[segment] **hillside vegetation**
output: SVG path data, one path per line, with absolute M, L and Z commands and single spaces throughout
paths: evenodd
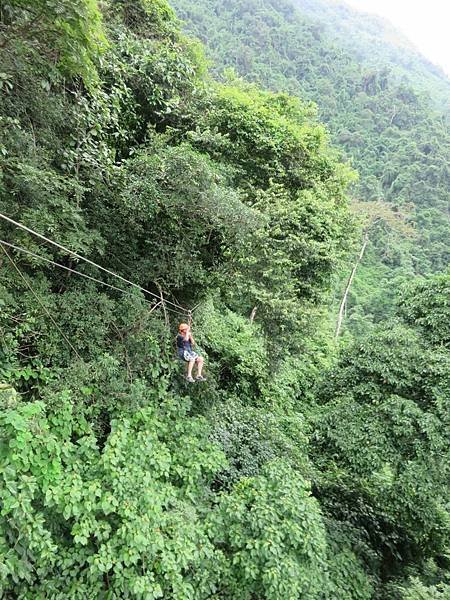
M 337 350 L 330 334 L 328 309 L 335 279 L 344 269 L 361 236 L 360 222 L 350 209 L 350 191 L 358 176 L 334 148 L 313 104 L 285 92 L 273 92 L 232 75 L 220 83 L 211 78 L 201 44 L 183 33 L 167 0 L 10 0 L 0 8 L 0 334 L 0 597 L 8 599 L 323 600 L 416 599 L 448 596 L 450 355 L 450 275 L 416 278 L 398 292 L 392 318 Z M 207 382 L 188 383 L 173 344 L 179 322 L 192 319 L 199 352 L 206 358 Z
M 317 0 L 236 0 L 227 2 L 174 0 L 173 4 L 188 30 L 204 42 L 213 61 L 213 73 L 221 78 L 224 68 L 231 68 L 249 81 L 255 81 L 276 91 L 284 91 L 317 102 L 320 117 L 328 126 L 333 141 L 359 173 L 359 183 L 351 188 L 351 196 L 358 201 L 385 202 L 415 229 L 415 235 L 400 235 L 393 228 L 377 227 L 371 234 L 370 243 L 347 303 L 347 324 L 354 335 L 392 314 L 394 291 L 413 276 L 445 271 L 450 259 L 450 227 L 448 209 L 450 202 L 450 128 L 448 118 L 450 82 L 406 43 L 400 48 L 401 36 L 393 37 L 393 30 L 377 19 L 359 14 L 340 3 Z M 340 295 L 349 271 L 348 266 L 336 286 L 336 300 Z M 435 105 L 446 106 L 447 111 L 437 109 Z
M 318 28 L 326 32 L 328 38 L 332 36 L 337 44 L 351 53 L 353 59 L 366 67 L 371 67 L 379 70 L 383 67 L 387 67 L 391 73 L 419 91 L 426 93 L 434 106 L 446 112 L 450 108 L 449 81 L 442 69 L 432 63 L 419 52 L 412 42 L 386 20 L 373 14 L 362 13 L 351 8 L 345 1 L 309 0 L 293 0 L 302 14 L 310 18 Z

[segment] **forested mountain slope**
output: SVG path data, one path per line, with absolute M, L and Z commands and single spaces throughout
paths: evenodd
M 332 285 L 361 233 L 349 208 L 349 191 L 357 175 L 340 159 L 310 102 L 237 80 L 217 84 L 209 76 L 201 45 L 181 32 L 173 10 L 165 0 L 10 0 L 0 8 L 0 595 L 8 600 L 150 600 L 421 600 L 449 595 L 450 365 L 450 275 L 416 278 L 397 295 L 392 319 L 336 351 L 325 319 Z M 207 381 L 188 382 L 174 345 L 179 323 L 192 318 L 197 351 L 205 357 Z
M 392 305 L 392 289 L 415 274 L 440 271 L 449 264 L 450 232 L 448 209 L 450 202 L 450 129 L 448 119 L 419 89 L 419 79 L 426 80 L 426 88 L 441 98 L 446 95 L 450 100 L 450 82 L 418 57 L 415 51 L 403 47 L 400 61 L 396 47 L 381 37 L 375 46 L 374 38 L 379 22 L 332 3 L 309 1 L 302 2 L 259 0 L 218 2 L 203 0 L 194 3 L 189 0 L 175 0 L 174 4 L 189 30 L 206 43 L 214 62 L 214 71 L 219 77 L 224 67 L 232 67 L 246 79 L 255 80 L 276 90 L 285 90 L 317 102 L 320 117 L 328 124 L 335 144 L 342 150 L 359 172 L 360 181 L 352 193 L 358 199 L 389 202 L 394 211 L 408 211 L 416 233 L 413 240 L 397 236 L 385 230 L 371 234 L 376 247 L 369 246 L 367 258 L 356 279 L 355 293 L 350 295 L 349 316 L 357 321 L 362 317 L 376 320 L 387 315 Z M 389 63 L 389 55 L 394 52 L 393 62 Z
M 386 20 L 375 15 L 358 12 L 339 0 L 332 1 L 322 0 L 295 0 L 295 4 L 302 13 L 311 17 L 321 29 L 337 40 L 340 46 L 347 49 L 356 61 L 379 69 L 384 66 L 395 72 L 398 77 L 418 90 L 428 93 L 433 104 L 444 111 L 450 109 L 450 94 L 448 78 L 441 68 L 432 63 L 422 55 L 406 37 Z

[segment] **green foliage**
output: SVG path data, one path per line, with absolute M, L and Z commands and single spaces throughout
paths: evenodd
M 199 321 L 201 318 L 200 342 L 205 348 L 214 369 L 218 371 L 217 377 L 221 387 L 248 398 L 255 398 L 259 395 L 261 388 L 268 375 L 269 359 L 266 348 L 264 336 L 259 327 L 253 324 L 247 319 L 227 309 L 219 302 L 216 308 L 212 300 L 202 306 L 198 314 Z
M 355 282 L 356 290 L 346 308 L 350 333 L 357 333 L 391 314 L 392 290 L 412 275 L 436 272 L 447 269 L 450 244 L 447 207 L 449 203 L 449 173 L 447 165 L 450 148 L 447 108 L 449 92 L 448 78 L 419 55 L 399 33 L 371 15 L 361 15 L 349 7 L 323 0 L 302 0 L 215 2 L 208 0 L 174 0 L 174 4 L 187 29 L 204 41 L 214 62 L 213 73 L 222 79 L 224 69 L 232 68 L 247 81 L 257 82 L 277 92 L 288 92 L 317 103 L 319 116 L 329 127 L 332 141 L 343 151 L 361 176 L 352 193 L 362 201 L 386 201 L 395 210 L 414 207 L 410 221 L 416 228 L 417 240 L 395 239 L 385 234 L 376 234 L 372 253 L 365 256 L 366 270 L 358 270 Z M 241 123 L 244 106 L 239 106 L 235 119 L 229 119 L 234 131 L 242 129 L 249 144 L 234 143 L 237 152 L 243 145 L 242 160 L 246 168 L 245 177 L 259 175 L 277 182 L 286 178 L 286 173 L 296 162 L 279 160 L 279 141 L 261 154 L 263 136 L 258 135 L 261 116 L 259 105 L 247 104 L 247 109 L 253 113 L 251 130 Z M 309 179 L 303 164 L 300 187 Z M 346 269 L 342 276 L 342 287 L 349 275 Z
M 223 249 L 228 248 L 230 253 L 235 253 L 245 233 L 251 233 L 257 213 L 242 203 L 239 192 L 228 184 L 226 174 L 206 156 L 193 149 L 186 143 L 173 147 L 164 147 L 159 140 L 160 146 L 144 148 L 122 164 L 116 171 L 114 194 L 108 189 L 108 196 L 106 200 L 102 197 L 97 200 L 98 212 L 106 217 L 104 222 L 98 224 L 103 236 L 114 248 L 122 263 L 132 265 L 132 275 L 157 281 L 166 289 L 170 287 L 182 288 L 191 286 L 196 291 L 209 284 L 214 273 L 226 259 Z
M 375 15 L 357 11 L 348 6 L 341 5 L 337 6 L 324 0 L 294 0 L 302 13 L 314 20 L 316 36 L 319 37 L 332 35 L 339 44 L 361 61 L 370 66 L 381 71 L 377 82 L 379 86 L 385 85 L 388 71 L 407 81 L 417 89 L 426 92 L 438 108 L 446 108 L 446 99 L 448 95 L 448 79 L 439 67 L 420 54 L 407 38 L 387 20 Z
M 252 207 L 265 216 L 265 221 L 242 246 L 234 258 L 237 264 L 238 293 L 231 289 L 229 294 L 242 295 L 247 307 L 256 306 L 267 332 L 278 337 L 282 331 L 295 344 L 293 331 L 307 328 L 314 307 L 321 304 L 330 285 L 332 273 L 342 258 L 343 250 L 351 238 L 348 214 L 344 206 L 326 191 L 326 186 L 317 186 L 315 190 L 299 191 L 294 201 L 281 186 L 274 185 L 266 191 L 259 193 Z
M 130 146 L 144 142 L 156 128 L 160 133 L 170 127 L 175 130 L 189 128 L 194 108 L 193 101 L 201 92 L 204 85 L 201 78 L 204 72 L 204 62 L 201 52 L 195 43 L 179 35 L 168 34 L 158 23 L 146 24 L 146 34 L 142 36 L 132 33 L 119 22 L 112 30 L 111 35 L 114 45 L 103 61 L 102 76 L 107 97 L 117 112 L 117 122 L 111 134 L 111 141 L 119 157 L 126 156 L 130 153 Z M 153 31 L 155 36 L 148 35 Z
M 122 597 L 131 592 L 135 598 L 153 597 L 204 598 L 215 586 L 211 574 L 214 549 L 198 519 L 200 504 L 206 501 L 204 483 L 223 463 L 221 454 L 204 439 L 204 427 L 199 419 L 181 419 L 180 406 L 168 400 L 159 411 L 148 406 L 130 418 L 112 422 L 108 440 L 101 453 L 88 423 L 79 423 L 73 418 L 72 405 L 66 392 L 57 411 L 46 416 L 43 402 L 16 405 L 2 411 L 2 493 L 1 560 L 4 591 L 18 592 L 25 597 L 47 597 L 50 589 L 53 598 L 100 597 L 107 594 L 113 597 Z
M 365 530 L 381 553 L 392 562 L 406 555 L 420 557 L 444 552 L 448 542 L 450 520 L 446 504 L 448 440 L 445 432 L 448 427 L 449 371 L 449 352 L 436 351 L 425 346 L 415 332 L 392 323 L 389 327 L 375 332 L 350 347 L 322 386 L 321 395 L 324 404 L 322 415 L 317 417 L 314 448 L 320 473 L 317 483 L 328 509 L 334 517 L 338 514 Z
M 348 177 L 336 169 L 336 163 L 327 145 L 327 138 L 324 130 L 315 120 L 315 108 L 285 94 L 272 94 L 235 79 L 230 86 L 219 86 L 214 101 L 197 127 L 207 127 L 204 133 L 200 131 L 194 139 L 216 157 L 232 163 L 236 170 L 236 179 L 239 185 L 250 192 L 255 187 L 267 188 L 272 182 L 281 184 L 290 192 L 310 188 L 320 182 L 348 184 Z
M 160 35 L 169 33 L 174 34 L 178 33 L 174 25 L 174 12 L 166 0 L 112 0 L 111 4 L 113 8 L 120 13 L 120 17 L 124 24 L 132 31 L 146 38 L 150 32 L 156 28 Z
M 403 291 L 399 301 L 401 314 L 406 321 L 412 325 L 418 327 L 426 339 L 434 345 L 442 345 L 446 347 L 450 346 L 450 275 L 444 275 L 439 277 L 435 277 L 430 281 L 415 281 Z
M 324 129 L 315 122 L 313 108 L 282 94 L 270 94 L 236 79 L 231 87 L 220 87 L 190 138 L 195 145 L 226 164 L 235 184 L 243 189 L 243 197 L 260 217 L 257 221 L 259 227 L 241 240 L 239 247 L 228 249 L 230 267 L 225 270 L 226 279 L 231 273 L 237 284 L 233 289 L 223 286 L 226 299 L 234 307 L 250 312 L 256 307 L 258 320 L 271 335 L 287 332 L 288 328 L 304 326 L 314 307 L 322 302 L 329 287 L 331 273 L 342 257 L 353 236 L 344 193 L 354 174 L 346 167 L 338 163 L 334 154 L 328 146 Z
M 448 600 L 450 597 L 450 585 L 440 584 L 433 586 L 426 586 L 418 578 L 411 578 L 410 584 L 397 590 L 402 594 L 399 597 L 403 600 Z
M 346 191 L 355 175 L 333 149 L 311 103 L 280 93 L 267 92 L 232 75 L 224 85 L 209 81 L 201 46 L 181 33 L 173 11 L 165 0 L 125 0 L 27 3 L 12 0 L 1 7 L 0 211 L 145 288 L 144 293 L 2 221 L 0 237 L 38 255 L 0 251 L 0 596 L 11 599 L 150 598 L 209 600 L 304 598 L 358 600 L 446 593 L 446 554 L 449 542 L 448 485 L 449 426 L 448 277 L 416 281 L 400 297 L 398 319 L 351 343 L 339 355 L 331 339 L 327 307 L 345 252 L 354 247 L 354 224 L 347 207 Z M 240 51 L 239 64 L 277 88 L 298 92 L 300 80 L 307 99 L 320 88 L 320 109 L 360 166 L 365 199 L 381 192 L 399 205 L 384 213 L 396 220 L 414 199 L 420 234 L 413 263 L 410 241 L 398 244 L 386 230 L 378 229 L 351 301 L 361 330 L 367 329 L 369 288 L 384 280 L 371 320 L 382 319 L 394 290 L 387 286 L 410 278 L 419 269 L 435 268 L 445 260 L 445 136 L 433 116 L 423 122 L 424 101 L 386 73 L 365 74 L 335 48 L 314 52 L 324 40 L 318 29 L 300 22 L 286 2 L 268 6 L 260 1 L 217 7 L 222 18 L 235 9 L 249 35 L 263 24 L 251 53 L 245 51 L 240 31 L 227 47 L 228 59 Z M 188 384 L 175 354 L 174 337 L 178 322 L 189 320 L 188 307 L 193 309 L 194 335 L 206 360 L 207 382 Z M 282 66 L 263 67 L 269 39 L 271 58 L 284 51 Z M 348 121 L 333 115 L 333 102 L 348 109 Z M 79 277 L 78 272 L 114 285 L 116 290 Z M 412 156 L 426 173 L 419 186 Z M 40 256 L 75 270 L 70 273 L 41 260 Z M 383 263 L 375 261 L 380 247 L 384 247 Z
M 345 534 L 346 525 L 342 522 L 338 523 L 329 522 L 327 527 L 328 537 L 328 550 L 329 588 L 324 594 L 324 600 L 328 597 L 338 598 L 344 600 L 369 600 L 374 597 L 374 587 L 372 578 L 368 575 L 366 567 L 358 553 L 353 550 L 352 546 L 356 546 L 361 552 L 362 540 L 355 540 L 350 536 Z
M 229 495 L 222 497 L 216 509 L 211 516 L 211 522 L 216 542 L 228 560 L 222 585 L 224 597 L 246 600 L 255 596 L 275 600 L 282 597 L 291 600 L 301 597 L 319 598 L 321 590 L 327 585 L 325 566 L 326 545 L 323 525 L 320 512 L 316 502 L 310 495 L 308 485 L 301 476 L 279 460 L 266 466 L 259 477 L 242 480 Z
M 306 428 L 303 418 L 297 413 L 286 414 L 281 411 L 277 412 L 270 412 L 266 406 L 259 407 L 247 406 L 232 397 L 228 397 L 224 406 L 217 406 L 208 412 L 208 419 L 212 423 L 211 438 L 222 447 L 227 459 L 227 468 L 220 473 L 216 479 L 216 484 L 227 489 L 241 478 L 259 475 L 265 464 L 278 458 L 282 458 L 285 462 L 301 472 L 306 476 L 311 471 L 307 456 L 308 444 L 308 439 L 305 433 Z
M 105 49 L 106 41 L 102 25 L 101 13 L 95 0 L 32 0 L 9 0 L 1 5 L 1 26 L 2 48 L 14 45 L 27 54 L 38 53 L 57 63 L 58 67 L 68 76 L 81 75 L 87 85 L 91 85 L 97 81 L 96 63 L 101 51 Z
M 329 594 L 335 594 L 335 597 L 344 600 L 369 600 L 374 597 L 374 590 L 370 580 L 365 572 L 356 555 L 349 548 L 339 549 L 335 548 L 329 559 L 330 565 L 330 578 L 332 581 Z

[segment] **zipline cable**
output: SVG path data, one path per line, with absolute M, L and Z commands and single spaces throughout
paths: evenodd
M 41 307 L 45 312 L 59 332 L 69 346 L 73 351 L 80 361 L 82 360 L 79 354 L 62 330 L 58 325 L 39 297 L 30 284 L 6 249 L 1 241 L 0 244 L 5 254 L 13 266 L 25 283 L 28 288 L 31 292 Z
M 45 262 L 70 272 L 81 276 L 85 278 L 106 286 L 117 291 L 127 294 L 132 295 L 132 293 L 102 281 L 96 278 L 75 270 L 71 268 L 61 264 L 42 256 L 35 253 L 29 250 L 8 242 L 4 240 L 0 240 L 0 244 L 1 243 L 15 250 L 26 254 Z M 146 302 L 150 301 L 145 300 Z
M 0 214 L 0 218 L 1 218 L 19 228 L 32 234 L 46 242 L 52 244 L 70 255 L 80 260 L 82 260 L 107 273 L 136 288 L 160 300 L 160 297 L 156 294 L 129 280 L 98 264 L 83 256 L 48 238 L 26 226 L 1 213 Z M 183 314 L 188 314 L 188 310 L 181 306 L 168 300 L 164 302 L 184 311 Z
M 0 240 L 0 244 L 5 245 L 17 251 L 21 252 L 65 270 L 112 289 L 122 293 L 133 297 L 133 293 L 113 285 L 107 283 L 101 280 L 71 268 L 39 255 L 29 250 L 8 242 L 4 240 Z M 154 304 L 150 301 L 144 298 L 143 301 L 155 308 L 162 303 L 160 299 Z M 173 313 L 185 315 L 186 314 L 167 307 L 165 308 Z
M 132 292 L 123 289 L 81 272 L 56 262 L 52 260 L 37 254 L 29 250 L 11 243 L 4 240 L 0 240 L 1 243 L 15 250 L 26 254 L 55 266 L 105 286 L 129 296 L 134 297 Z M 143 301 L 155 308 L 162 303 L 160 298 L 158 298 L 158 302 L 155 303 L 143 297 Z M 166 306 L 166 310 L 167 310 L 175 314 L 178 314 L 183 316 L 190 311 L 185 311 L 181 312 Z M 193 310 L 199 306 L 198 304 Z M 164 303 L 167 302 L 164 298 Z

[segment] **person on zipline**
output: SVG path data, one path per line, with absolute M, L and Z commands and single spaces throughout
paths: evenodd
M 189 325 L 185 323 L 181 323 L 178 328 L 179 332 L 176 339 L 178 355 L 180 359 L 186 361 L 188 364 L 187 377 L 186 376 L 188 382 L 192 383 L 196 381 L 205 381 L 206 379 L 202 376 L 202 372 L 204 360 L 203 357 L 199 356 L 192 348 L 195 344 Z M 197 366 L 197 374 L 195 380 L 192 375 L 192 371 L 195 363 Z

